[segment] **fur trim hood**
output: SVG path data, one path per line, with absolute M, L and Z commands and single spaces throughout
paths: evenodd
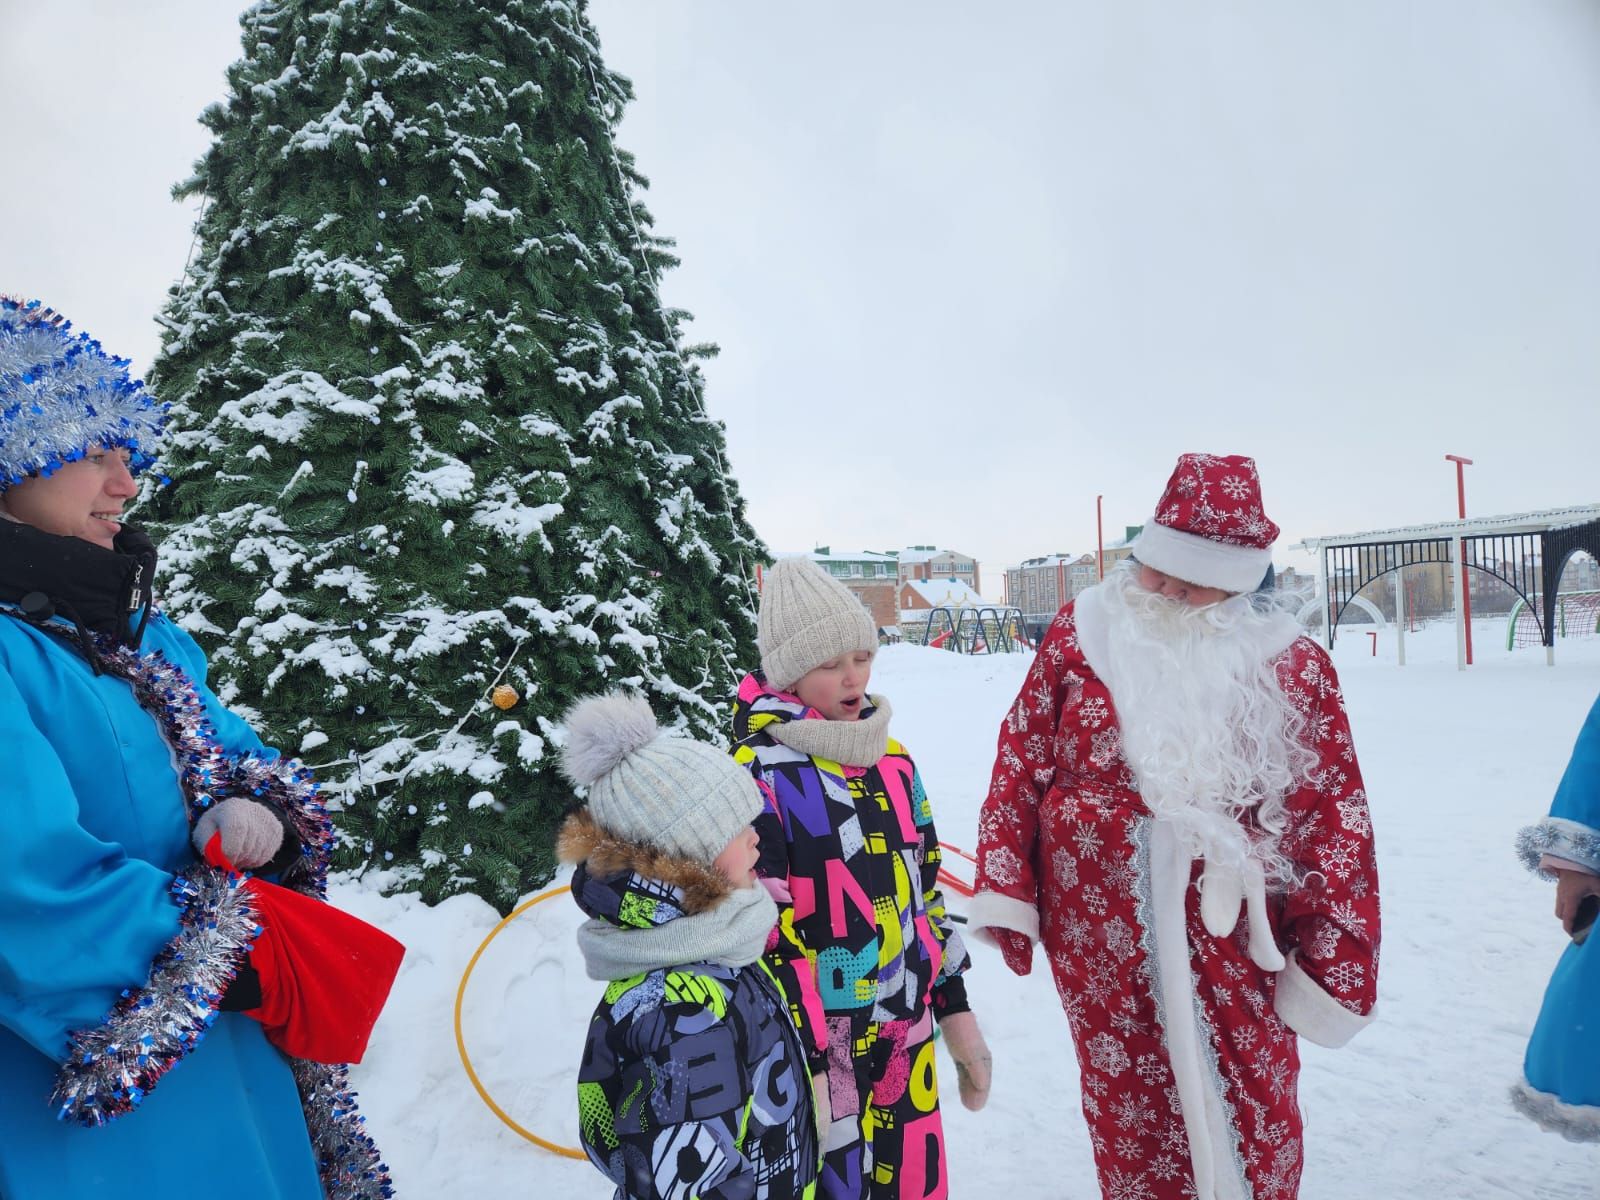
M 584 865 L 589 878 L 594 881 L 624 880 L 630 876 L 667 885 L 680 893 L 682 915 L 693 915 L 711 910 L 723 901 L 733 889 L 731 883 L 716 869 L 609 833 L 597 823 L 586 808 L 570 815 L 561 829 L 557 844 L 558 858 L 563 862 Z
M 591 979 L 614 981 L 642 973 L 705 963 L 738 968 L 754 962 L 765 949 L 778 919 L 777 907 L 765 886 L 736 887 L 713 868 L 611 835 L 585 811 L 569 817 L 557 845 L 562 858 L 577 863 L 570 890 L 580 909 L 590 918 L 578 930 L 578 943 Z

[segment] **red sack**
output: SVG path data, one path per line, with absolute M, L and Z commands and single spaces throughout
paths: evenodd
M 313 897 L 252 877 L 240 884 L 249 892 L 261 930 L 249 958 L 260 978 L 263 1004 L 245 1013 L 262 1024 L 268 1040 L 289 1056 L 327 1064 L 356 1063 L 362 1059 L 372 1030 L 390 992 L 405 951 L 404 945 L 378 928 Z M 239 873 L 222 851 L 220 832 L 207 843 L 205 857 L 213 866 Z

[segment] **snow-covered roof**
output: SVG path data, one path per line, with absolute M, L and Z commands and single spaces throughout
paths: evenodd
M 1127 549 L 1132 546 L 1142 532 L 1144 525 L 1126 526 L 1124 536 L 1112 541 L 1103 542 L 1103 548 L 1107 551 Z
M 952 578 L 907 581 L 903 586 L 913 589 L 920 598 L 933 607 L 991 607 L 991 603 L 986 601 L 971 586 L 962 581 Z
M 1025 560 L 1013 570 L 1032 569 L 1062 565 L 1070 565 L 1080 562 L 1085 558 L 1092 559 L 1093 555 L 1074 555 L 1066 553 L 1055 553 Z
M 898 560 L 903 563 L 922 563 L 938 557 L 946 556 L 967 561 L 975 557 L 948 549 L 921 547 L 909 547 L 899 551 Z
M 896 561 L 895 556 L 889 553 L 862 550 L 854 552 L 822 553 L 815 550 L 793 555 L 782 555 L 778 557 L 804 557 L 820 563 L 833 562 L 873 562 L 893 565 Z
M 1600 520 L 1600 504 L 1591 504 L 1489 517 L 1450 521 L 1349 534 L 1309 537 L 1289 549 L 1316 550 L 1331 546 L 1490 534 L 1510 534 L 1542 532 L 1566 526 Z

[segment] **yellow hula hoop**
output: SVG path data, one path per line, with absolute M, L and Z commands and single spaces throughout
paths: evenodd
M 585 1161 L 588 1157 L 581 1149 L 565 1146 L 543 1138 L 524 1127 L 502 1109 L 490 1095 L 480 1080 L 472 1064 L 465 1043 L 462 1028 L 462 1008 L 467 987 L 478 960 L 497 935 L 522 913 L 547 899 L 570 892 L 570 888 L 564 885 L 546 891 L 522 903 L 496 925 L 483 940 L 469 960 L 457 990 L 454 1007 L 454 1033 L 460 1059 L 470 1081 L 481 1099 L 500 1120 L 519 1135 L 543 1149 L 564 1157 Z

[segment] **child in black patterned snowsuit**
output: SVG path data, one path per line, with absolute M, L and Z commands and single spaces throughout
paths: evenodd
M 582 1145 L 590 1159 L 617 1187 L 616 1200 L 805 1200 L 814 1196 L 819 1152 L 806 1052 L 776 978 L 763 959 L 776 926 L 776 905 L 754 877 L 758 841 L 750 823 L 763 806 L 756 787 L 720 750 L 682 739 L 661 736 L 647 704 L 636 696 L 618 693 L 581 702 L 570 714 L 562 765 L 574 783 L 589 788 L 587 808 L 570 817 L 559 842 L 562 859 L 577 863 L 571 892 L 589 918 L 578 937 L 590 977 L 608 983 L 590 1024 L 578 1082 Z

